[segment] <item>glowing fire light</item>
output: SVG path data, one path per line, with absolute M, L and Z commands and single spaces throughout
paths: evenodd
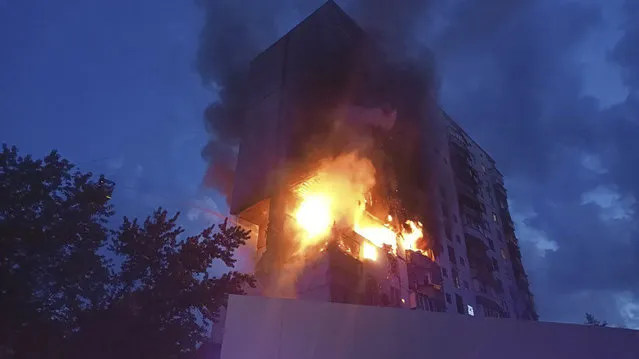
M 417 248 L 417 242 L 423 235 L 421 222 L 406 221 L 408 228 L 396 232 L 392 226 L 393 217 L 388 213 L 385 221 L 375 218 L 366 211 L 367 195 L 375 183 L 375 170 L 370 160 L 360 157 L 355 153 L 351 153 L 323 162 L 314 177 L 297 187 L 295 191 L 299 198 L 300 202 L 293 215 L 298 226 L 303 234 L 300 239 L 303 249 L 306 245 L 316 243 L 330 234 L 333 226 L 341 228 L 349 228 L 369 241 L 363 244 L 362 257 L 366 259 L 376 260 L 379 253 L 378 249 L 388 245 L 396 254 L 398 238 L 402 239 L 404 249 L 428 253 Z
M 394 249 L 396 248 L 397 238 L 397 234 L 390 229 L 386 227 L 382 226 L 374 226 L 376 225 L 364 226 L 356 225 L 354 229 L 356 233 L 372 242 L 376 246 L 381 248 L 384 244 L 389 245 Z
M 418 250 L 417 246 L 417 242 L 423 235 L 423 227 L 421 222 L 414 222 L 409 220 L 405 223 L 410 227 L 410 231 L 403 230 L 402 233 L 404 247 L 405 249 L 417 251 Z
M 296 221 L 307 234 L 310 239 L 326 235 L 330 232 L 331 226 L 333 219 L 331 213 L 331 200 L 329 196 L 315 195 L 310 195 L 304 198 L 295 215 Z
M 368 259 L 374 261 L 378 260 L 377 259 L 378 254 L 378 250 L 376 247 L 369 243 L 365 242 L 363 247 L 362 256 L 364 259 Z

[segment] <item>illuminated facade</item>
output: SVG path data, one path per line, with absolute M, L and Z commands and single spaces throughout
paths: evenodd
M 256 273 L 262 295 L 326 301 L 505 317 L 536 318 L 519 258 L 500 175 L 493 163 L 438 107 L 428 95 L 411 94 L 414 98 L 389 106 L 377 97 L 360 94 L 362 88 L 370 88 L 371 42 L 362 29 L 332 1 L 323 6 L 251 62 L 245 117 L 245 131 L 239 155 L 230 211 L 252 230 Z M 465 145 L 460 145 L 455 134 L 460 131 Z M 381 103 L 371 106 L 371 97 Z M 477 166 L 484 166 L 486 171 L 477 172 Z M 474 159 L 476 152 L 486 160 Z

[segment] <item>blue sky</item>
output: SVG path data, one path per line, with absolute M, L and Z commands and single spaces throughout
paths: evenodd
M 84 169 L 106 174 L 118 184 L 114 199 L 119 214 L 142 215 L 159 205 L 174 209 L 187 209 L 187 203 L 206 199 L 200 191 L 200 182 L 206 166 L 199 154 L 208 136 L 203 128 L 202 111 L 215 94 L 204 87 L 195 69 L 195 56 L 202 12 L 193 3 L 176 1 L 157 2 L 147 1 L 68 1 L 57 3 L 46 1 L 23 2 L 10 0 L 0 2 L 0 47 L 4 49 L 0 62 L 0 119 L 2 126 L 0 141 L 17 145 L 22 152 L 40 156 L 54 148 Z
M 495 159 L 505 175 L 518 232 L 542 319 L 580 323 L 586 310 L 619 325 L 639 326 L 639 247 L 636 224 L 639 171 L 635 169 L 639 153 L 636 143 L 639 133 L 639 56 L 633 43 L 639 43 L 639 28 L 627 19 L 639 18 L 639 8 L 632 1 L 558 0 L 520 1 L 488 0 L 478 3 L 470 0 L 436 1 L 430 9 L 407 0 L 404 6 L 387 7 L 388 19 L 394 14 L 404 23 L 414 22 L 421 29 L 413 35 L 429 44 L 436 52 L 443 83 L 441 94 L 443 105 Z M 205 11 L 192 1 L 34 1 L 0 0 L 0 141 L 17 145 L 22 152 L 41 156 L 54 148 L 84 169 L 105 174 L 118 183 L 114 201 L 119 215 L 145 215 L 158 205 L 190 212 L 184 222 L 194 230 L 209 220 L 189 204 L 223 209 L 223 200 L 200 186 L 206 166 L 199 153 L 208 139 L 201 114 L 217 94 L 204 86 L 196 65 Z M 277 0 L 266 6 L 231 6 L 225 20 L 242 24 L 259 40 L 246 54 L 262 49 L 322 1 Z

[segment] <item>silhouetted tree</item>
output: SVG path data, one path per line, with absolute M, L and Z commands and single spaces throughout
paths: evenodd
M 598 327 L 605 327 L 609 324 L 605 321 L 601 322 L 597 319 L 590 313 L 586 313 L 586 319 L 585 324 L 588 325 Z
M 208 324 L 216 319 L 216 315 L 230 293 L 242 293 L 244 285 L 253 285 L 253 277 L 232 271 L 218 277 L 209 274 L 212 262 L 219 260 L 231 269 L 234 265 L 233 252 L 248 240 L 249 232 L 224 221 L 216 230 L 213 225 L 194 236 L 182 238 L 184 230 L 177 225 L 178 214 L 170 217 L 166 210 L 158 209 L 142 223 L 126 218 L 116 231 L 107 229 L 106 222 L 114 213 L 109 200 L 115 184 L 101 177 L 95 181 L 91 173 L 81 173 L 54 151 L 42 160 L 19 156 L 16 148 L 3 147 L 0 162 L 0 357 L 14 358 L 192 358 L 197 346 L 208 338 Z

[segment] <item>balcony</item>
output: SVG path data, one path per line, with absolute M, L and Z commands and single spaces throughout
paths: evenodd
M 423 292 L 424 294 L 431 295 L 433 289 L 439 291 L 443 283 L 441 269 L 438 264 L 420 253 L 412 251 L 407 251 L 406 254 L 407 272 L 409 283 L 412 283 L 413 288 L 411 289 Z
M 477 304 L 483 308 L 485 316 L 489 317 L 508 318 L 510 317 L 510 314 L 501 307 L 498 303 L 491 299 L 481 295 L 477 295 L 476 300 Z

